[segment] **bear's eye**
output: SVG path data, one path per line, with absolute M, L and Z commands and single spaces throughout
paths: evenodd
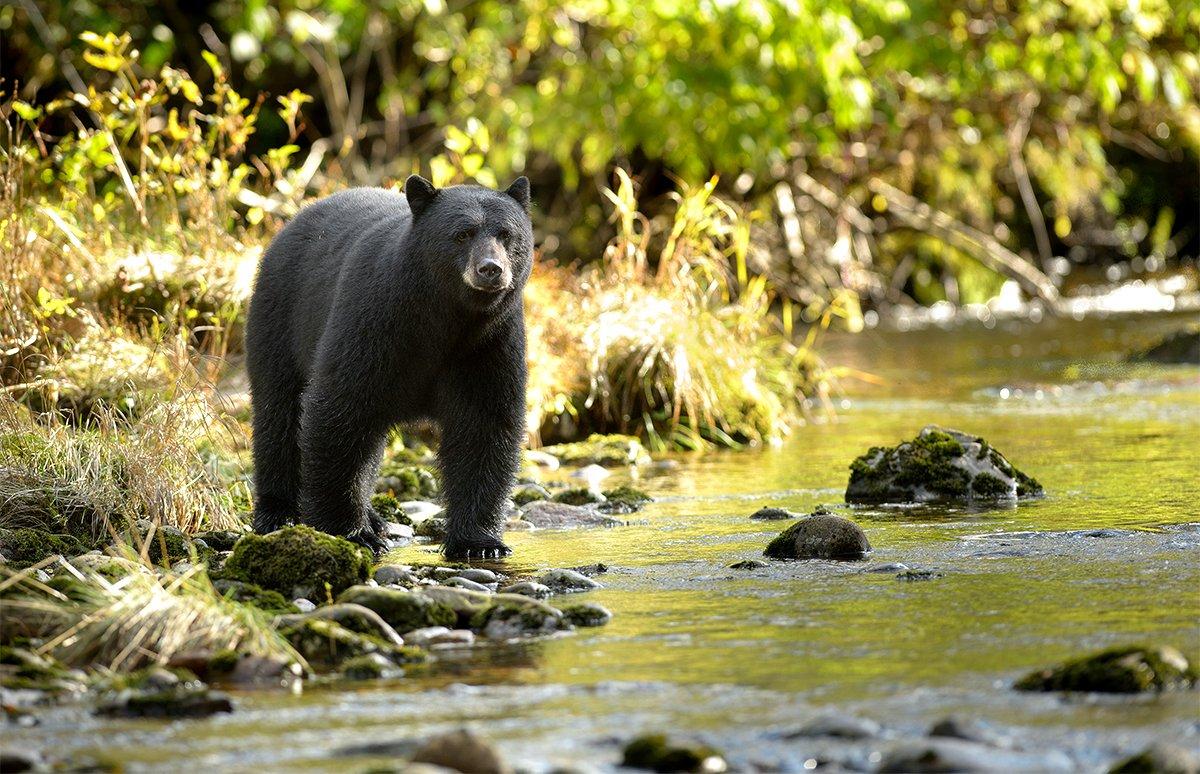
M 458 231 L 454 236 L 454 241 L 459 244 L 465 244 L 474 234 L 474 228 L 468 228 Z
M 501 228 L 496 235 L 496 239 L 500 242 L 506 245 L 510 242 L 511 238 L 511 233 L 506 229 Z

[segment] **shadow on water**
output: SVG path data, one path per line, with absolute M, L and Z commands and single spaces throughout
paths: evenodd
M 1182 321 L 1161 317 L 1041 323 L 830 337 L 826 357 L 882 376 L 886 386 L 850 385 L 837 422 L 800 427 L 780 449 L 677 458 L 678 467 L 641 476 L 638 484 L 659 498 L 628 526 L 601 531 L 512 533 L 516 570 L 608 563 L 603 589 L 578 597 L 599 602 L 615 612 L 608 627 L 519 646 L 486 646 L 386 685 L 311 689 L 303 695 L 243 694 L 233 715 L 189 724 L 113 723 L 66 709 L 51 712 L 40 727 L 15 732 L 30 743 L 123 760 L 129 770 L 157 770 L 185 756 L 192 766 L 246 770 L 361 770 L 403 751 L 406 741 L 468 722 L 496 742 L 513 761 L 540 770 L 567 764 L 616 765 L 621 741 L 647 728 L 693 732 L 728 752 L 733 763 L 799 770 L 799 761 L 829 753 L 850 764 L 870 767 L 889 734 L 917 733 L 952 712 L 1007 728 L 1027 746 L 1066 750 L 1077 767 L 1092 771 L 1154 738 L 1198 744 L 1200 708 L 1194 692 L 1131 701 L 1021 694 L 1007 688 L 1023 671 L 1114 643 L 1169 643 L 1200 659 L 1200 486 L 1197 475 L 1200 373 L 1196 367 L 1128 366 L 1118 356 Z M 979 433 L 1046 486 L 1048 498 L 1008 509 L 850 508 L 841 502 L 850 460 L 868 448 L 910 438 L 928 422 Z M 748 515 L 767 503 L 803 512 L 824 504 L 862 524 L 875 550 L 865 562 L 777 563 L 750 572 L 728 569 L 737 560 L 755 558 L 784 524 L 750 521 Z M 790 741 L 785 733 L 830 707 L 875 719 L 888 730 L 884 740 L 837 753 L 829 740 Z M 399 552 L 402 561 L 432 561 L 431 551 L 416 546 Z M 896 564 L 930 572 L 904 581 Z

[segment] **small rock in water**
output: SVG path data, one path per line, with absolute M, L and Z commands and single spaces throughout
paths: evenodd
M 232 701 L 225 694 L 192 684 L 183 684 L 164 690 L 140 691 L 127 692 L 115 701 L 104 704 L 97 708 L 96 714 L 108 717 L 131 718 L 198 718 L 233 711 Z
M 568 569 L 578 572 L 589 577 L 601 574 L 606 574 L 609 570 L 609 566 L 603 563 L 595 563 L 595 564 L 576 566 Z
M 830 714 L 818 717 L 806 724 L 797 731 L 788 735 L 788 738 L 805 737 L 833 737 L 847 739 L 859 739 L 870 738 L 878 736 L 882 730 L 879 724 L 873 720 L 838 714 Z
M 447 533 L 447 523 L 446 519 L 437 517 L 431 517 L 418 523 L 414 530 L 415 536 L 426 538 L 435 543 L 439 543 L 444 541 Z
M 901 743 L 885 754 L 879 766 L 878 772 L 913 774 L 932 772 L 1066 772 L 1077 770 L 1070 758 L 1061 751 L 1024 752 L 1001 749 L 960 739 L 934 738 Z
M 484 610 L 474 616 L 471 623 L 472 627 L 481 630 L 484 636 L 492 640 L 506 641 L 521 638 L 548 634 L 558 631 L 562 628 L 562 615 L 559 610 L 537 602 L 518 603 L 503 601 Z
M 444 585 L 457 587 L 483 593 L 491 593 L 492 590 L 482 584 L 460 576 L 455 576 L 443 581 Z
M 397 631 L 406 631 L 434 625 L 453 625 L 457 620 L 454 610 L 420 595 L 403 590 L 380 587 L 355 586 L 345 591 L 336 601 L 366 607 Z
M 375 571 L 373 577 L 376 582 L 382 586 L 398 585 L 405 586 L 411 586 L 417 584 L 420 580 L 410 567 L 402 565 L 381 565 Z
M 352 680 L 367 680 L 396 678 L 401 676 L 405 673 L 393 662 L 385 656 L 379 653 L 370 653 L 346 660 L 341 666 L 340 672 L 345 679 Z
M 910 569 L 908 565 L 901 563 L 883 563 L 885 564 L 876 565 L 865 568 L 860 572 L 867 573 L 891 573 L 902 572 Z
M 469 774 L 508 774 L 511 770 L 491 744 L 467 729 L 460 730 L 440 735 L 431 738 L 418 748 L 411 758 L 411 762 L 430 764 Z
M 871 549 L 867 537 L 858 525 L 846 518 L 826 513 L 814 513 L 789 527 L 773 540 L 764 552 L 767 557 L 777 559 L 808 559 L 853 560 L 863 558 Z
M 1117 763 L 1109 770 L 1109 774 L 1200 774 L 1200 757 L 1194 752 L 1182 746 L 1161 742 L 1157 742 L 1141 752 Z
M 1067 662 L 1057 667 L 1040 670 L 1028 674 L 1014 685 L 1017 690 L 1116 693 L 1156 692 L 1175 689 L 1186 689 L 1196 684 L 1197 674 L 1182 653 L 1171 647 L 1152 647 L 1133 646 L 1112 648 L 1093 655 Z
M 1133 362 L 1146 361 L 1168 364 L 1188 364 L 1195 365 L 1200 364 L 1200 326 L 1194 325 L 1168 335 L 1154 345 L 1140 352 L 1129 357 Z
M 0 751 L 0 772 L 10 773 L 45 770 L 44 762 L 39 752 L 33 750 L 16 748 L 6 744 L 4 749 Z
M 1014 746 L 1013 740 L 997 731 L 990 726 L 978 720 L 950 716 L 934 724 L 928 732 L 928 737 L 956 738 L 1000 748 L 1009 748 Z
M 605 625 L 612 619 L 612 612 L 597 603 L 589 602 L 565 606 L 561 610 L 565 622 L 577 627 L 596 627 Z
M 475 640 L 474 633 L 469 630 L 461 629 L 452 630 L 441 626 L 420 629 L 409 632 L 404 635 L 406 642 L 424 648 L 432 648 L 438 646 L 468 646 L 473 644 Z
M 606 502 L 606 498 L 597 491 L 589 488 L 578 487 L 564 490 L 555 494 L 551 499 L 552 502 L 578 506 L 584 506 L 598 504 Z
M 787 520 L 799 518 L 799 515 L 781 508 L 771 507 L 763 507 L 753 513 L 750 517 L 751 520 L 764 521 L 770 521 Z
M 554 593 L 574 593 L 588 591 L 603 587 L 600 583 L 574 570 L 564 569 L 551 569 L 538 578 L 538 582 L 547 587 Z
M 517 594 L 540 600 L 545 599 L 551 596 L 553 592 L 549 587 L 540 583 L 529 581 L 523 581 L 500 589 L 501 593 Z
M 719 752 L 707 746 L 672 740 L 661 734 L 648 734 L 636 738 L 627 744 L 623 752 L 622 766 L 659 772 L 724 772 L 727 768 L 727 764 Z
M 528 450 L 524 452 L 525 459 L 529 462 L 538 467 L 553 471 L 558 469 L 560 465 L 558 458 L 539 450 Z
M 545 447 L 542 451 L 554 456 L 563 463 L 577 465 L 595 464 L 609 467 L 646 464 L 650 462 L 650 456 L 636 437 L 616 434 L 607 435 L 593 434 L 583 441 L 561 444 Z
M 752 559 L 735 562 L 728 567 L 730 568 L 740 570 L 751 570 L 764 568 L 770 565 L 762 560 Z
M 399 508 L 411 519 L 415 522 L 433 517 L 445 509 L 443 507 L 431 502 L 419 500 L 411 500 L 399 502 Z
M 484 568 L 460 568 L 455 571 L 456 576 L 472 581 L 479 584 L 486 584 L 498 582 L 499 578 L 495 572 Z
M 938 570 L 928 569 L 906 569 L 899 572 L 895 576 L 897 580 L 906 581 L 924 581 L 936 579 L 944 577 L 944 573 Z
M 292 603 L 300 613 L 306 613 L 311 612 L 316 609 L 316 604 L 306 598 L 298 597 L 292 601 Z
M 600 513 L 592 508 L 548 501 L 536 501 L 525 506 L 521 512 L 521 518 L 539 529 L 556 528 L 605 527 L 622 526 L 623 522 Z
M 545 500 L 550 498 L 550 493 L 542 485 L 530 483 L 517 486 L 514 490 L 511 498 L 514 504 L 518 506 L 522 506 L 535 501 Z
M 848 503 L 908 503 L 939 502 L 962 503 L 1009 501 L 1043 496 L 1041 484 L 1011 465 L 1006 458 L 981 438 L 931 425 L 924 428 L 915 439 L 890 448 L 875 447 L 853 461 L 845 498 Z

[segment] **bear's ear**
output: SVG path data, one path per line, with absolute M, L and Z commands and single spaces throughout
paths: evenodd
M 530 185 L 527 177 L 521 176 L 516 179 L 504 192 L 520 204 L 523 210 L 528 212 L 530 204 Z
M 429 181 L 419 175 L 414 174 L 407 179 L 404 187 L 404 191 L 415 221 L 428 206 L 432 202 L 438 191 Z

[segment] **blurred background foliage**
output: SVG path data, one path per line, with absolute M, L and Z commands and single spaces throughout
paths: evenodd
M 832 375 L 794 324 L 861 326 L 864 310 L 899 304 L 980 303 L 996 295 L 1006 280 L 1052 305 L 1076 277 L 1118 264 L 1150 272 L 1193 264 L 1200 247 L 1200 0 L 852 1 L 733 0 L 301 1 L 17 0 L 0 8 L 5 271 L 3 383 L 23 386 L 48 376 L 92 322 L 125 326 L 146 337 L 176 336 L 207 358 L 236 354 L 256 251 L 304 201 L 350 184 L 394 185 L 416 170 L 443 184 L 470 181 L 493 186 L 525 173 L 533 181 L 540 266 L 529 295 L 533 348 L 530 428 L 558 438 L 604 429 L 639 433 L 665 448 L 761 442 L 826 400 Z

